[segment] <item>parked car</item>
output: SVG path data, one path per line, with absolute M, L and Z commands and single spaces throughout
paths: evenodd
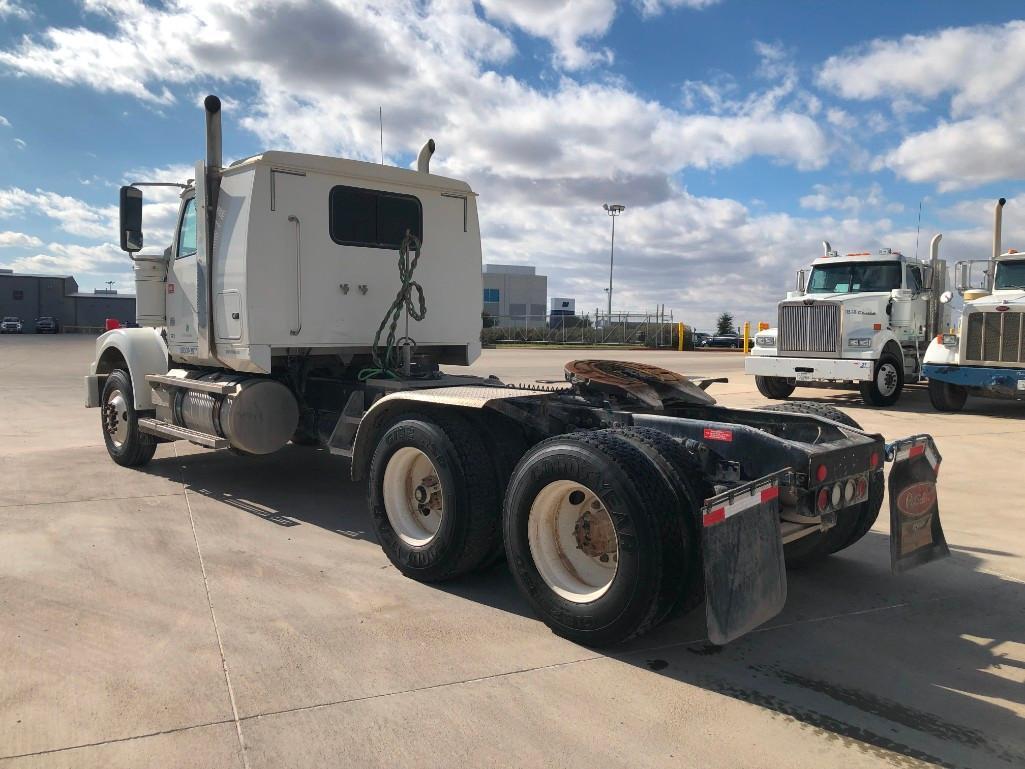
M 710 334 L 703 332 L 694 332 L 693 335 L 694 343 L 695 347 L 700 347 L 704 346 L 709 338 L 710 340 Z
M 2 318 L 4 319 L 0 323 L 0 333 L 5 334 L 15 333 L 16 334 L 21 334 L 23 330 L 23 326 L 22 322 L 19 318 L 12 316 Z
M 46 333 L 50 333 L 55 334 L 59 333 L 59 324 L 56 318 L 49 316 L 44 316 L 37 319 L 35 323 L 35 333 L 39 334 Z
M 707 347 L 730 348 L 735 348 L 739 349 L 743 347 L 743 338 L 734 332 L 728 332 L 723 334 L 717 334 L 708 338 L 702 346 Z

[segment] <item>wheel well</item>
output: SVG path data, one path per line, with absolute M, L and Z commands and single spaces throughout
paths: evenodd
M 888 353 L 893 355 L 897 360 L 903 364 L 903 351 L 899 344 L 893 340 L 889 340 L 884 346 L 882 353 L 884 354 Z
M 115 347 L 108 347 L 103 352 L 97 362 L 95 374 L 100 375 L 108 375 L 115 370 L 120 368 L 128 372 L 129 368 L 126 360 L 120 351 Z

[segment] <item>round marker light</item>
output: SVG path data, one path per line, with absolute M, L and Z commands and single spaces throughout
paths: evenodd
M 856 486 L 854 480 L 850 479 L 846 483 L 844 489 L 844 498 L 846 503 L 851 503 L 855 497 L 856 493 Z
M 877 468 L 879 464 L 879 455 L 877 451 L 873 451 L 870 457 L 870 466 L 873 470 Z
M 843 497 L 843 489 L 841 483 L 835 483 L 832 489 L 831 498 L 831 503 L 834 508 L 839 507 Z
M 827 488 L 823 488 L 818 492 L 817 499 L 817 508 L 820 513 L 825 511 L 827 509 L 829 502 L 829 494 Z
M 867 485 L 866 481 L 863 477 L 859 477 L 856 482 L 856 497 L 861 498 L 865 496 L 867 492 Z
M 819 483 L 821 483 L 825 481 L 827 477 L 828 473 L 826 466 L 823 464 L 817 467 L 816 472 L 816 478 Z

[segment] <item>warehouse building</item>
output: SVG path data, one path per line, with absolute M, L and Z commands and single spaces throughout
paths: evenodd
M 537 275 L 535 266 L 486 264 L 483 268 L 483 311 L 503 325 L 509 324 L 520 325 L 524 324 L 541 326 L 545 324 L 547 307 L 547 276 Z
M 11 270 L 0 269 L 0 317 L 16 316 L 23 321 L 25 333 L 34 333 L 36 319 L 47 316 L 56 318 L 62 331 L 98 331 L 103 329 L 107 318 L 115 318 L 123 324 L 134 323 L 136 318 L 135 295 L 120 294 L 115 290 L 96 290 L 92 293 L 80 292 L 77 281 L 71 276 L 38 275 L 15 273 Z

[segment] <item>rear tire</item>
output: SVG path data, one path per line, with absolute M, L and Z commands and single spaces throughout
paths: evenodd
M 156 440 L 153 436 L 140 432 L 138 423 L 139 415 L 135 408 L 133 391 L 130 376 L 125 370 L 117 369 L 107 376 L 101 397 L 101 426 L 107 451 L 115 463 L 125 467 L 137 467 L 147 464 L 152 458 L 156 449 Z
M 755 380 L 758 391 L 765 397 L 769 399 L 780 400 L 788 398 L 796 389 L 796 385 L 789 382 L 784 378 L 780 377 L 764 376 L 756 376 Z
M 936 380 L 930 379 L 928 383 L 928 390 L 930 401 L 935 409 L 942 412 L 960 412 L 964 407 L 968 394 L 967 389 L 961 386 Z
M 878 407 L 884 407 L 892 405 L 897 402 L 900 397 L 904 384 L 904 371 L 903 362 L 891 353 L 884 353 L 874 368 L 873 379 L 867 382 L 860 383 L 859 388 L 862 398 L 866 405 Z
M 369 473 L 369 505 L 381 547 L 398 570 L 408 577 L 423 582 L 438 582 L 451 579 L 474 569 L 493 553 L 499 540 L 501 503 L 492 463 L 482 460 L 487 454 L 484 444 L 469 422 L 456 414 L 406 415 L 382 433 L 371 461 Z
M 677 602 L 688 568 L 684 558 L 681 519 L 676 510 L 673 492 L 649 457 L 616 429 L 556 436 L 537 445 L 524 456 L 513 473 L 506 496 L 504 530 L 508 560 L 517 585 L 540 617 L 556 634 L 582 644 L 601 646 L 619 643 L 650 630 Z
M 786 413 L 804 414 L 822 417 L 862 431 L 860 424 L 842 411 L 830 405 L 803 401 L 796 401 L 787 403 L 761 407 L 757 410 Z

